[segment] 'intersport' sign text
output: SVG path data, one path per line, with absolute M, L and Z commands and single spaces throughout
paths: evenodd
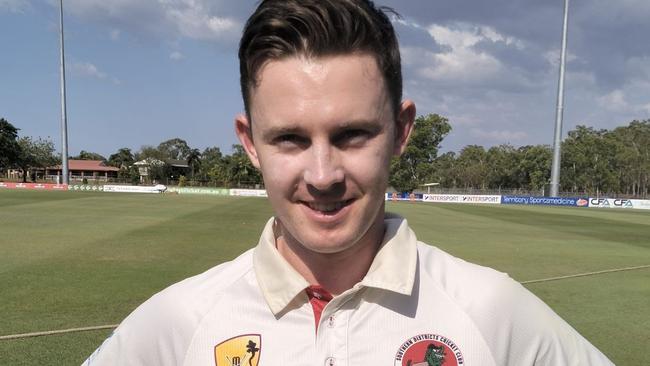
M 497 195 L 463 195 L 441 194 L 423 194 L 423 202 L 451 203 L 460 203 L 483 204 L 501 204 L 501 196 Z
M 588 207 L 589 203 L 588 199 L 584 198 L 558 197 L 547 197 L 525 196 L 502 196 L 501 201 L 502 204 L 536 205 L 559 206 Z

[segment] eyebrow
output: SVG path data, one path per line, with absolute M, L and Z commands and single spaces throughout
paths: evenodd
M 348 120 L 336 125 L 333 129 L 333 134 L 335 135 L 343 131 L 350 129 L 364 129 L 375 133 L 382 130 L 383 126 L 382 124 L 372 120 Z M 281 126 L 271 127 L 264 131 L 262 137 L 265 141 L 270 141 L 279 136 L 295 134 L 301 135 L 304 131 L 304 129 L 298 126 L 293 126 L 289 125 L 287 126 Z
M 286 135 L 296 134 L 300 134 L 303 130 L 302 128 L 291 126 L 280 126 L 278 127 L 272 127 L 263 132 L 262 138 L 266 141 L 270 141 L 279 136 Z

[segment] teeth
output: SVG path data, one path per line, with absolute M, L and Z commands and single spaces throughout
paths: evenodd
M 345 202 L 322 203 L 321 203 L 312 202 L 308 203 L 308 205 L 311 209 L 323 212 L 329 212 L 338 210 L 344 206 Z

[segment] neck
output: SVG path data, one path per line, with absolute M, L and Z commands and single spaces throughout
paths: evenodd
M 384 235 L 383 215 L 378 220 L 359 241 L 345 250 L 335 253 L 319 253 L 310 250 L 291 237 L 280 223 L 278 234 L 276 238 L 276 243 L 279 253 L 312 285 L 320 285 L 335 296 L 349 289 L 362 280 L 368 271 L 377 252 Z

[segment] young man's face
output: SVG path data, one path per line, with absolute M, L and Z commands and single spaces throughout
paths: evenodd
M 261 170 L 271 204 L 283 228 L 284 239 L 317 253 L 337 253 L 364 243 L 372 233 L 383 232 L 384 196 L 387 184 L 391 157 L 402 152 L 411 129 L 416 107 L 410 102 L 403 102 L 396 122 L 391 106 L 390 99 L 382 76 L 373 57 L 364 54 L 311 59 L 297 57 L 270 62 L 260 69 L 257 86 L 251 91 L 250 122 L 243 115 L 236 119 L 237 133 L 254 165 Z

